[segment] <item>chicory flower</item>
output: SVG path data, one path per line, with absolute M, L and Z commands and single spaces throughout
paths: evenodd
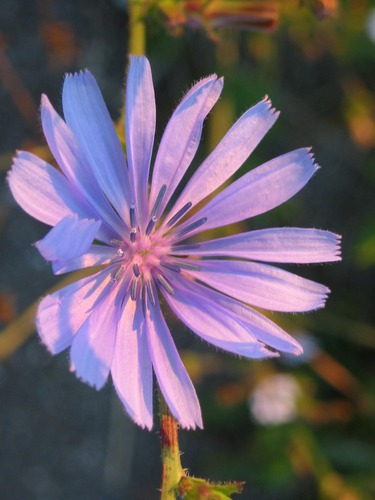
M 193 236 L 267 212 L 295 195 L 308 181 L 317 169 L 309 149 L 300 149 L 264 163 L 212 196 L 239 169 L 278 117 L 267 98 L 244 113 L 180 190 L 180 185 L 197 151 L 205 118 L 220 96 L 224 80 L 212 75 L 196 83 L 177 106 L 164 132 L 151 170 L 156 113 L 154 91 L 149 61 L 144 57 L 132 57 L 127 81 L 126 98 L 126 156 L 123 150 L 95 79 L 88 71 L 66 76 L 63 89 L 63 106 L 65 121 L 57 114 L 46 96 L 42 96 L 41 113 L 43 131 L 59 170 L 29 152 L 18 152 L 8 177 L 10 188 L 16 200 L 27 213 L 53 228 L 36 245 L 42 256 L 50 262 L 56 274 L 97 266 L 93 274 L 43 298 L 37 311 L 36 324 L 40 337 L 51 353 L 56 354 L 70 347 L 71 366 L 79 378 L 98 389 L 102 388 L 110 373 L 117 392 L 131 418 L 139 425 L 151 429 L 153 422 L 153 374 L 172 413 L 183 428 L 202 427 L 201 410 L 194 387 L 176 349 L 161 309 L 161 302 L 201 338 L 219 348 L 247 358 L 276 357 L 279 352 L 302 353 L 299 343 L 252 306 L 274 311 L 293 312 L 308 311 L 323 307 L 329 291 L 326 287 L 278 268 L 268 263 L 314 263 L 340 260 L 339 237 L 329 232 L 314 229 L 286 228 L 263 229 L 194 243 Z

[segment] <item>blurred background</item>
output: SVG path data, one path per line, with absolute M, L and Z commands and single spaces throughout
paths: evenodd
M 306 353 L 298 358 L 283 356 L 277 361 L 242 361 L 203 344 L 171 317 L 167 319 L 201 401 L 205 430 L 181 433 L 182 464 L 195 476 L 217 480 L 246 480 L 243 499 L 269 500 L 318 499 L 362 500 L 375 499 L 375 1 L 287 0 L 279 2 L 242 2 L 258 5 L 258 19 L 217 17 L 207 11 L 202 13 L 164 9 L 164 2 L 155 2 L 147 16 L 147 52 L 153 72 L 158 110 L 157 134 L 158 138 L 176 104 L 193 81 L 213 72 L 226 77 L 222 97 L 205 124 L 203 141 L 194 163 L 195 168 L 240 114 L 268 94 L 282 116 L 242 169 L 240 174 L 275 156 L 303 146 L 312 146 L 321 169 L 303 191 L 283 206 L 242 225 L 242 229 L 281 226 L 315 227 L 332 230 L 343 235 L 343 262 L 321 266 L 291 266 L 296 273 L 325 284 L 333 290 L 324 310 L 304 315 L 272 315 L 272 319 L 301 341 Z M 58 281 L 32 244 L 44 236 L 47 228 L 27 215 L 14 202 L 5 181 L 15 149 L 28 149 L 49 160 L 38 115 L 40 95 L 45 92 L 60 113 L 63 74 L 88 67 L 96 76 L 114 121 L 119 118 L 123 99 L 129 35 L 127 2 L 121 0 L 0 0 L 0 323 L 4 329 L 0 339 L 0 498 L 4 500 L 45 499 L 157 500 L 161 469 L 158 433 L 139 430 L 125 415 L 110 383 L 100 393 L 81 383 L 69 371 L 68 352 L 53 358 L 25 325 L 31 316 L 15 319 Z

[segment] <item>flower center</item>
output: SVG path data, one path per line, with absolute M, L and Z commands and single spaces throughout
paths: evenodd
M 179 273 L 185 270 L 200 271 L 200 266 L 190 259 L 174 256 L 172 250 L 173 245 L 179 240 L 195 229 L 205 224 L 207 218 L 201 218 L 177 231 L 173 231 L 173 226 L 191 209 L 192 203 L 188 202 L 161 227 L 159 232 L 154 231 L 156 225 L 161 216 L 163 199 L 167 189 L 166 185 L 162 185 L 150 214 L 149 220 L 146 229 L 139 227 L 135 203 L 130 206 L 129 213 L 130 225 L 129 240 L 113 240 L 113 244 L 118 248 L 118 257 L 114 263 L 119 264 L 113 278 L 114 283 L 124 278 L 132 300 L 141 299 L 144 305 L 148 304 L 155 305 L 156 301 L 157 287 L 172 295 L 174 294 L 173 284 L 173 273 Z M 165 230 L 175 232 L 172 238 L 164 234 Z
M 119 265 L 113 278 L 116 283 L 125 273 L 127 273 L 131 299 L 136 300 L 141 297 L 145 304 L 148 302 L 155 306 L 156 300 L 155 298 L 156 294 L 155 282 L 161 286 L 169 293 L 173 294 L 173 289 L 164 275 L 163 270 L 163 258 L 166 259 L 168 252 L 164 245 L 161 245 L 158 237 L 153 231 L 160 216 L 160 207 L 167 188 L 164 184 L 160 190 L 150 214 L 150 219 L 144 231 L 139 227 L 137 219 L 136 207 L 134 203 L 129 208 L 130 229 L 129 240 L 112 242 L 118 246 Z

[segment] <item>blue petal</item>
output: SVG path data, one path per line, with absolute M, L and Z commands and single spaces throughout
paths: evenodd
M 108 377 L 113 357 L 120 310 L 119 303 L 119 291 L 118 287 L 113 287 L 106 293 L 106 297 L 93 307 L 93 311 L 80 328 L 74 337 L 70 352 L 71 368 L 81 380 L 98 389 L 102 388 Z
M 313 281 L 305 279 L 294 274 L 270 265 L 246 261 L 212 260 L 199 260 L 200 271 L 186 270 L 188 274 L 223 293 L 253 306 L 269 310 L 285 312 L 304 312 L 323 307 L 329 291 L 327 287 Z
M 76 215 L 64 217 L 42 240 L 36 243 L 37 248 L 45 259 L 50 261 L 59 260 L 68 260 L 76 258 L 84 254 L 90 247 L 101 225 L 100 221 L 85 219 L 79 219 Z
M 130 59 L 130 66 L 127 80 L 126 93 L 126 142 L 127 154 L 130 176 L 132 182 L 139 225 L 144 228 L 147 223 L 148 211 L 147 197 L 149 172 L 154 138 L 156 119 L 156 112 L 154 91 L 150 66 L 148 60 L 144 57 L 136 57 L 132 56 Z
M 85 278 L 63 288 L 54 293 L 43 298 L 39 304 L 36 316 L 36 323 L 38 332 L 43 342 L 52 354 L 57 354 L 70 346 L 75 334 L 90 315 L 92 311 L 92 307 L 96 304 L 112 278 L 107 271 L 102 271 L 92 276 Z
M 147 311 L 145 330 L 147 336 L 150 355 L 158 383 L 161 390 L 171 412 L 183 428 L 192 429 L 203 426 L 199 402 L 194 387 L 186 370 L 182 363 L 168 328 L 162 315 L 159 305 L 157 304 Z
M 76 188 L 93 208 L 94 213 L 116 231 L 120 235 L 124 234 L 126 226 L 109 203 L 96 179 L 93 171 L 85 155 L 84 151 L 70 129 L 54 109 L 46 96 L 42 96 L 41 109 L 41 114 L 43 130 L 50 149 L 56 161 L 67 178 Z
M 309 149 L 305 148 L 290 152 L 267 162 L 246 174 L 219 193 L 192 217 L 178 227 L 178 232 L 198 220 L 207 219 L 206 223 L 201 227 L 189 232 L 189 236 L 198 232 L 234 223 L 266 212 L 278 206 L 288 200 L 304 187 L 318 168 Z M 199 186 L 195 186 L 198 191 Z
M 125 300 L 118 327 L 115 350 L 111 368 L 112 379 L 117 392 L 128 414 L 137 424 L 150 430 L 153 424 L 153 381 L 152 366 L 148 349 L 147 339 L 143 326 L 144 320 L 141 303 L 131 300 L 129 294 Z
M 82 255 L 73 259 L 60 261 L 55 259 L 52 263 L 53 272 L 56 274 L 61 274 L 84 268 L 108 264 L 118 256 L 118 250 L 112 247 L 101 245 L 91 245 L 89 249 Z
M 163 185 L 167 188 L 160 207 L 161 214 L 193 159 L 199 145 L 204 120 L 218 99 L 223 88 L 223 79 L 217 79 L 215 74 L 196 83 L 185 96 L 177 107 L 167 125 L 160 143 L 154 165 L 150 196 L 150 207 L 153 206 Z
M 220 348 L 233 353 L 250 358 L 260 358 L 276 356 L 274 352 L 267 349 L 267 345 L 280 351 L 301 355 L 302 349 L 298 342 L 266 317 L 242 303 L 207 287 L 184 277 L 181 273 L 173 282 L 174 295 L 166 294 L 162 289 L 165 298 L 176 315 L 190 328 L 198 335 L 206 341 Z
M 8 175 L 8 182 L 13 195 L 22 208 L 33 217 L 53 227 L 65 217 L 76 214 L 81 218 L 96 218 L 96 213 L 81 194 L 69 180 L 55 168 L 31 153 L 20 151 L 14 160 L 12 168 Z M 104 224 L 99 230 L 97 237 L 102 241 L 109 242 L 116 237 L 116 233 Z
M 89 72 L 85 71 L 74 75 L 68 75 L 64 81 L 63 94 L 63 105 L 64 115 L 68 126 L 78 140 L 97 182 L 107 198 L 122 218 L 129 223 L 129 207 L 131 203 L 131 198 L 127 167 L 123 151 L 111 119 L 98 86 L 94 78 Z
M 279 113 L 275 112 L 271 107 L 271 103 L 267 98 L 262 101 L 245 112 L 230 129 L 221 141 L 201 165 L 192 177 L 171 211 L 172 216 L 190 201 L 194 206 L 213 192 L 223 184 L 239 169 L 275 122 Z
M 239 314 L 235 307 L 238 303 L 237 309 L 249 309 L 249 317 L 252 312 L 249 308 L 217 292 L 185 278 L 181 275 L 173 283 L 174 295 L 168 294 L 162 290 L 166 300 L 179 319 L 204 340 L 226 351 L 250 358 L 261 358 L 272 357 L 276 355 L 265 346 L 263 341 L 264 333 L 268 331 L 277 332 L 277 336 L 271 334 L 271 347 L 276 342 L 277 348 L 283 351 L 297 353 L 297 343 L 285 333 L 280 330 L 273 323 L 267 324 L 265 317 L 263 323 L 253 318 L 245 324 L 242 320 L 245 314 Z
M 82 206 L 80 198 L 76 196 L 67 180 L 57 169 L 30 153 L 22 151 L 15 157 L 12 168 L 8 175 L 8 182 L 13 195 L 22 208 L 33 217 L 49 225 L 53 226 L 57 224 L 63 217 L 77 213 L 81 216 L 87 217 L 88 215 Z
M 340 236 L 330 232 L 316 229 L 302 228 L 268 228 L 270 229 L 257 230 L 189 245 L 174 246 L 171 253 L 175 255 L 198 255 L 206 257 L 219 256 L 240 258 L 267 262 L 288 263 L 312 263 L 331 262 L 341 260 L 340 251 Z

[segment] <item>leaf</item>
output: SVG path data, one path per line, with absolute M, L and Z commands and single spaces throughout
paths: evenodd
M 232 494 L 237 493 L 241 493 L 245 482 L 239 482 L 217 483 L 212 483 L 204 479 L 185 476 L 183 476 L 180 481 L 178 487 L 178 498 L 185 500 L 226 500 L 230 499 Z

